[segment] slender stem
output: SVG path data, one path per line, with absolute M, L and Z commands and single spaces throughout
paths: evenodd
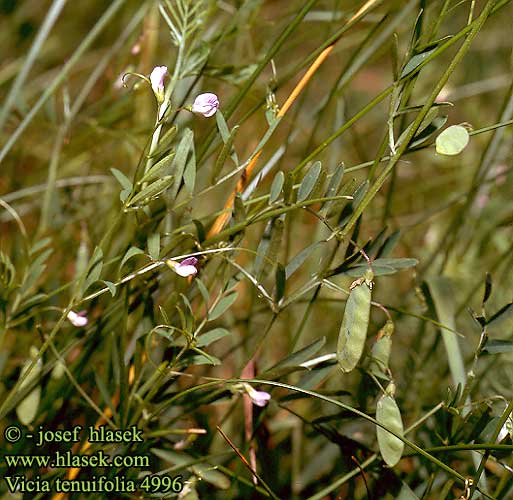
M 490 441 L 493 443 L 495 443 L 502 428 L 513 411 L 513 398 L 509 403 L 499 420 L 494 431 L 491 436 Z M 471 488 L 471 492 L 472 494 L 475 490 L 490 454 L 492 448 L 488 447 L 483 456 L 479 464 L 479 466 L 474 476 L 474 482 Z
M 125 2 L 127 0 L 114 0 L 102 16 L 87 35 L 75 51 L 52 82 L 48 86 L 36 103 L 32 107 L 18 127 L 9 137 L 0 152 L 0 164 L 5 158 L 13 146 L 45 103 L 65 79 L 71 70 L 80 60 L 85 51 L 90 47 L 95 40 L 106 27 L 110 21 Z
M 111 182 L 115 178 L 105 175 L 92 175 L 90 176 L 77 176 L 60 179 L 56 181 L 55 188 L 62 188 L 78 186 L 82 186 L 88 184 L 102 184 Z M 2 200 L 9 203 L 28 197 L 35 196 L 47 189 L 48 184 L 44 183 L 15 191 L 2 195 Z
M 354 225 L 360 216 L 379 191 L 398 162 L 407 149 L 408 146 L 434 102 L 436 98 L 456 68 L 468 51 L 472 42 L 484 24 L 495 4 L 494 0 L 489 0 L 466 39 L 436 85 L 417 116 L 404 140 L 398 149 L 396 154 L 391 157 L 391 160 L 365 195 L 362 201 L 355 209 L 348 222 L 341 233 L 341 238 L 346 238 Z
M 269 50 L 235 97 L 231 101 L 223 112 L 225 116 L 226 120 L 228 120 L 242 100 L 249 92 L 251 88 L 259 76 L 289 37 L 299 25 L 305 16 L 313 6 L 317 0 L 307 0 L 302 8 L 291 22 L 287 24 L 284 30 Z M 202 147 L 198 153 L 198 163 L 200 164 L 208 149 L 212 143 L 216 135 L 216 131 L 214 128 L 206 139 Z
M 55 200 L 54 193 L 60 156 L 67 130 L 67 126 L 63 125 L 59 129 L 57 134 L 52 152 L 48 173 L 47 182 L 46 186 L 47 186 L 43 199 L 41 218 L 39 229 L 40 233 L 44 233 L 47 229 L 50 218 L 51 205 Z
M 373 99 L 363 108 L 330 136 L 326 139 L 311 153 L 293 169 L 294 175 L 298 173 L 321 152 L 348 129 L 357 121 L 370 111 L 386 97 L 392 92 L 394 87 L 391 85 L 385 89 Z
M 218 385 L 229 385 L 237 383 L 246 383 L 268 385 L 304 394 L 329 403 L 350 412 L 359 417 L 373 424 L 386 430 L 399 439 L 405 444 L 434 464 L 462 482 L 466 481 L 464 476 L 411 441 L 403 436 L 393 431 L 369 415 L 349 405 L 320 393 L 291 385 L 275 381 L 256 379 L 223 379 L 211 377 L 204 377 L 204 379 L 212 381 L 197 385 L 183 391 L 167 400 L 165 406 L 160 408 L 160 412 L 164 411 L 166 407 L 171 407 L 176 401 L 185 397 L 194 392 Z
M 48 348 L 55 337 L 60 330 L 65 319 L 72 307 L 72 301 L 70 301 L 57 322 L 46 338 L 37 355 L 28 367 L 25 373 L 21 376 L 13 387 L 3 399 L 2 403 L 0 405 L 0 420 L 4 418 L 15 405 L 17 401 L 21 401 L 26 395 L 26 390 L 22 390 L 22 386 L 24 382 L 29 376 L 39 359 L 41 359 L 43 355 Z
M 13 84 L 5 101 L 0 111 L 0 132 L 1 132 L 11 110 L 18 97 L 18 95 L 31 69 L 41 50 L 43 45 L 67 1 L 68 0 L 54 0 L 39 31 L 36 36 L 24 63 Z
M 327 495 L 348 481 L 355 476 L 359 474 L 366 468 L 374 463 L 378 457 L 378 453 L 373 453 L 370 457 L 360 464 L 350 472 L 344 475 L 338 479 L 328 486 L 324 488 L 315 494 L 307 498 L 306 500 L 321 500 L 327 497 Z

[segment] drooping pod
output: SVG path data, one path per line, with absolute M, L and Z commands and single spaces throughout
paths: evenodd
M 376 421 L 386 428 L 377 426 L 377 438 L 380 452 L 386 464 L 390 467 L 395 466 L 401 458 L 404 449 L 404 445 L 403 441 L 385 429 L 389 429 L 397 434 L 403 436 L 404 430 L 400 411 L 394 398 L 395 392 L 395 385 L 392 381 L 388 386 L 385 393 L 379 399 L 377 403 L 376 414 Z
M 337 360 L 342 371 L 346 373 L 352 371 L 358 363 L 362 355 L 367 334 L 370 312 L 373 273 L 370 269 L 366 271 L 365 276 L 352 283 L 350 289 L 350 293 L 346 305 L 337 343 Z
M 37 384 L 18 405 L 16 408 L 16 413 L 19 420 L 22 424 L 28 426 L 33 422 L 37 415 L 41 397 L 41 385 Z M 34 346 L 30 346 L 30 358 L 26 360 L 21 370 L 20 379 L 24 377 L 34 360 L 36 361 L 32 369 L 20 385 L 18 390 L 21 390 L 25 387 L 30 385 L 40 377 L 44 363 L 39 355 L 39 350 Z
M 392 341 L 391 337 L 394 331 L 394 325 L 392 321 L 388 320 L 378 333 L 376 340 L 371 349 L 369 368 L 369 372 L 379 378 L 389 379 L 389 360 L 391 351 Z

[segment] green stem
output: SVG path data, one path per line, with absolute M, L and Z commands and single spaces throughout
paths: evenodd
M 269 385 L 274 387 L 278 387 L 310 396 L 334 405 L 342 409 L 350 412 L 377 426 L 382 428 L 399 439 L 405 444 L 434 464 L 462 482 L 465 482 L 465 477 L 458 472 L 417 445 L 402 435 L 393 431 L 369 415 L 349 405 L 319 393 L 309 390 L 279 382 L 259 379 L 224 379 L 205 377 L 204 378 L 212 381 L 202 384 L 196 385 L 179 393 L 168 400 L 165 406 L 160 409 L 161 413 L 167 407 L 171 407 L 178 400 L 194 392 L 221 384 L 247 383 Z
M 48 86 L 42 95 L 32 107 L 18 127 L 9 137 L 0 152 L 0 163 L 4 160 L 8 153 L 21 135 L 45 103 L 59 86 L 64 81 L 71 70 L 81 59 L 84 53 L 106 27 L 110 21 L 125 2 L 127 0 L 115 0 L 109 7 L 85 38 L 52 82 Z
M 313 159 L 336 139 L 341 135 L 357 121 L 370 111 L 386 97 L 392 92 L 394 87 L 391 85 L 379 94 L 355 115 L 330 136 L 326 139 L 310 154 L 297 166 L 292 171 L 295 176 L 298 173 Z
M 38 361 L 43 355 L 48 348 L 59 331 L 68 314 L 72 307 L 72 301 L 68 305 L 41 347 L 37 356 L 32 361 L 24 375 L 20 377 L 14 386 L 4 398 L 0 406 L 0 421 L 14 408 L 15 405 L 26 397 L 27 389 L 20 390 L 24 382 L 29 376 L 32 370 Z
M 65 124 L 59 128 L 52 152 L 48 173 L 46 189 L 44 195 L 39 230 L 40 234 L 45 232 L 48 227 L 48 224 L 50 219 L 51 205 L 55 198 L 54 194 L 57 177 L 57 173 L 59 162 L 61 152 L 68 128 Z
M 242 230 L 249 225 L 269 219 L 294 210 L 310 205 L 327 201 L 339 199 L 346 199 L 346 196 L 335 196 L 333 197 L 324 197 L 302 201 L 302 202 L 291 205 L 269 210 L 266 212 L 257 214 L 253 219 L 246 220 L 231 226 L 212 237 L 204 242 L 205 247 L 215 243 L 221 241 L 225 238 Z
M 513 445 L 505 445 L 489 443 L 473 443 L 469 444 L 463 444 L 443 446 L 427 448 L 426 450 L 430 453 L 446 452 L 467 451 L 485 450 L 486 451 L 513 451 Z
M 233 113 L 244 97 L 246 97 L 258 77 L 267 66 L 282 46 L 299 25 L 305 16 L 313 6 L 317 0 L 307 0 L 292 22 L 289 23 L 262 60 L 258 65 L 235 97 L 230 102 L 227 107 L 222 111 L 227 121 Z M 217 134 L 215 127 L 206 138 L 201 149 L 198 153 L 198 164 L 202 165 L 202 160 Z
M 345 239 L 360 216 L 379 191 L 398 162 L 407 149 L 408 146 L 434 102 L 436 98 L 456 68 L 468 51 L 472 42 L 482 27 L 489 16 L 494 6 L 494 0 L 490 0 L 486 5 L 478 19 L 473 24 L 468 26 L 473 26 L 468 36 L 445 71 L 420 111 L 396 154 L 392 156 L 391 160 L 365 195 L 362 201 L 355 209 L 348 222 L 342 231 L 340 236 Z
M 490 439 L 491 443 L 495 443 L 502 428 L 512 412 L 513 412 L 513 398 L 509 403 L 507 407 L 500 418 L 498 423 Z M 490 454 L 490 450 L 495 448 L 488 446 L 488 448 L 481 459 L 479 466 L 474 476 L 474 481 L 471 489 L 472 494 L 475 490 Z M 511 450 L 511 446 L 507 447 Z
M 54 0 L 36 37 L 33 42 L 25 61 L 10 90 L 5 102 L 0 111 L 0 131 L 1 131 L 12 108 L 18 97 L 18 95 L 31 69 L 41 50 L 43 45 L 67 1 L 68 0 Z

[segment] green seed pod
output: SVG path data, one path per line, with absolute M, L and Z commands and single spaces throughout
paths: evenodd
M 347 300 L 342 323 L 339 334 L 337 348 L 337 357 L 339 365 L 343 372 L 350 372 L 355 368 L 362 355 L 366 338 L 370 314 L 371 296 L 371 290 L 368 283 L 362 279 L 354 282 L 351 286 L 350 294 Z
M 23 425 L 28 425 L 33 422 L 37 414 L 39 406 L 41 393 L 41 386 L 37 385 L 18 405 L 16 409 L 16 413 L 19 420 Z M 19 390 L 29 385 L 39 378 L 42 370 L 43 363 L 40 357 L 36 362 L 29 374 L 21 384 L 20 384 Z M 30 351 L 30 358 L 24 364 L 21 370 L 20 379 L 26 374 L 34 359 L 36 359 L 39 351 L 35 346 L 31 346 Z
M 376 340 L 371 349 L 369 372 L 378 377 L 388 379 L 389 377 L 388 372 L 389 360 L 391 351 L 392 341 L 391 336 L 394 330 L 394 325 L 390 319 L 378 333 Z
M 386 430 L 389 429 L 399 435 L 403 435 L 404 431 L 401 415 L 393 395 L 395 391 L 395 387 L 392 382 L 388 387 L 385 394 L 380 397 L 377 403 L 376 414 L 376 420 L 386 428 L 377 427 L 377 436 L 380 452 L 386 464 L 390 467 L 395 466 L 401 458 L 405 444 L 398 438 Z

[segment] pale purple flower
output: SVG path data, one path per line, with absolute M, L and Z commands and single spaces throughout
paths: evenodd
M 163 99 L 164 89 L 164 80 L 167 74 L 168 70 L 167 66 L 156 66 L 152 71 L 150 75 L 150 81 L 153 91 L 159 100 Z
M 87 325 L 88 323 L 88 319 L 85 315 L 85 311 L 80 311 L 82 312 L 77 313 L 71 310 L 67 315 L 67 319 L 76 327 L 83 327 Z
M 185 277 L 193 276 L 197 274 L 198 270 L 196 266 L 198 261 L 196 257 L 190 257 L 185 259 L 179 263 L 177 263 L 171 260 L 168 261 L 173 270 L 180 276 Z
M 198 95 L 195 100 L 191 107 L 191 111 L 194 113 L 200 114 L 207 118 L 214 115 L 219 107 L 219 101 L 217 95 L 212 93 L 203 93 Z
M 266 406 L 268 402 L 271 398 L 270 394 L 264 391 L 259 391 L 255 389 L 249 384 L 244 383 L 244 388 L 248 395 L 252 401 L 256 406 L 262 407 Z
M 254 404 L 260 407 L 262 407 L 266 406 L 268 402 L 271 398 L 270 394 L 264 391 L 259 391 L 255 390 L 253 394 L 252 400 Z

